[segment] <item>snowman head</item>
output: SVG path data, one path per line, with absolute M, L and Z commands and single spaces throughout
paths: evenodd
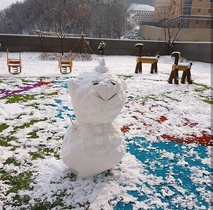
M 71 97 L 74 110 L 78 123 L 86 123 L 99 124 L 112 122 L 117 116 L 123 107 L 126 99 L 125 91 L 127 87 L 125 83 L 114 75 L 110 73 L 105 64 L 104 59 L 101 59 L 98 66 L 91 72 L 84 73 L 73 79 L 70 79 L 68 83 L 68 91 Z

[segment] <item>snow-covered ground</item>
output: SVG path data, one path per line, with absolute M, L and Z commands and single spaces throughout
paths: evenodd
M 106 210 L 113 209 L 211 209 L 212 205 L 211 197 L 212 189 L 210 177 L 212 169 L 211 162 L 212 136 L 211 111 L 213 100 L 211 94 L 211 63 L 194 62 L 191 71 L 194 84 L 168 84 L 168 80 L 174 60 L 169 56 L 163 56 L 159 58 L 158 67 L 158 74 L 150 74 L 150 64 L 143 64 L 143 74 L 135 74 L 136 56 L 104 56 L 107 68 L 126 82 L 127 86 L 126 94 L 127 100 L 123 109 L 116 120 L 124 134 L 127 146 L 127 153 L 119 164 L 111 170 L 97 176 L 85 179 L 76 178 L 61 161 L 61 146 L 66 129 L 75 118 L 70 97 L 67 91 L 67 83 L 70 77 L 74 77 L 86 71 L 92 71 L 98 64 L 100 56 L 92 54 L 92 60 L 87 61 L 73 60 L 72 74 L 62 75 L 59 70 L 57 60 L 40 60 L 40 53 L 22 53 L 22 73 L 18 75 L 10 75 L 7 69 L 6 53 L 0 52 L 0 178 L 0 209 L 102 209 Z M 18 53 L 10 53 L 10 57 L 18 58 Z

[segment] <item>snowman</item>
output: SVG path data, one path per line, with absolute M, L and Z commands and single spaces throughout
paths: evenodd
M 71 97 L 71 101 L 73 106 L 76 117 L 76 121 L 69 126 L 64 137 L 62 145 L 62 160 L 70 169 L 76 175 L 81 178 L 85 178 L 94 176 L 112 168 L 121 160 L 126 153 L 126 146 L 123 134 L 115 120 L 119 113 L 122 109 L 126 100 L 125 89 L 126 91 L 126 85 L 123 80 L 118 79 L 115 75 L 111 74 L 105 64 L 104 59 L 101 59 L 98 66 L 91 72 L 87 72 L 69 80 L 68 83 L 68 91 Z

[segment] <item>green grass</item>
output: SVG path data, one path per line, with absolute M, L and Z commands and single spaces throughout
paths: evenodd
M 173 101 L 180 102 L 181 100 L 171 97 L 165 94 L 162 94 L 163 97 L 164 95 L 164 97 L 169 99 Z
M 11 186 L 9 190 L 8 189 L 7 194 L 12 193 L 17 193 L 19 189 L 20 190 L 24 190 L 29 189 L 30 183 L 32 183 L 33 179 L 33 175 L 32 172 L 29 171 L 21 173 L 16 175 L 14 171 L 13 175 L 9 174 L 11 173 L 4 171 L 6 170 L 1 170 L 0 173 L 0 177 L 3 182 Z
M 8 142 L 13 141 L 17 140 L 17 138 L 11 135 L 7 135 L 7 136 L 0 135 L 0 146 L 4 147 L 8 147 L 12 145 Z
M 27 134 L 28 138 L 39 138 L 38 134 L 37 136 L 37 131 L 34 131 L 30 132 Z
M 38 152 L 29 152 L 30 155 L 32 160 L 41 159 L 45 159 L 45 156 L 41 154 Z
M 33 120 L 29 121 L 31 122 L 25 123 L 22 125 L 14 127 L 13 131 L 10 133 L 13 134 L 15 133 L 17 129 L 22 129 L 27 128 L 38 122 L 42 121 L 46 121 L 47 119 L 48 118 L 43 118 L 45 119 Z
M 61 190 L 63 191 L 59 190 L 54 194 L 51 196 L 54 197 L 53 202 L 48 201 L 47 198 L 41 199 L 43 198 L 36 199 L 34 204 L 33 205 L 29 204 L 30 200 L 30 196 L 26 194 L 22 195 L 22 196 L 18 194 L 18 190 L 32 190 L 31 186 L 30 188 L 30 183 L 34 182 L 33 174 L 32 172 L 28 172 L 22 173 L 16 176 L 12 176 L 8 173 L 4 171 L 1 171 L 0 174 L 1 179 L 11 186 L 10 190 L 6 194 L 13 193 L 13 196 L 11 201 L 6 201 L 5 203 L 6 205 L 10 205 L 16 209 L 25 210 L 25 207 L 21 207 L 25 205 L 30 205 L 30 210 L 44 210 L 51 209 L 55 207 L 59 207 L 64 210 L 64 203 L 63 199 L 66 194 L 67 196 L 67 189 Z M 89 202 L 87 202 L 83 204 L 78 203 L 77 206 L 71 206 L 73 205 L 66 206 L 66 209 L 76 209 L 76 207 L 82 208 L 86 210 L 88 210 L 90 205 Z M 71 182 L 76 180 L 76 175 L 75 175 L 71 173 L 65 178 L 69 178 Z
M 25 94 L 27 95 L 19 94 L 15 94 L 9 97 L 8 98 L 6 102 L 6 104 L 11 103 L 15 103 L 19 102 L 18 103 L 22 102 L 26 102 L 30 100 L 35 100 L 35 95 L 31 95 Z
M 38 149 L 37 147 L 37 151 L 31 152 L 29 152 L 30 155 L 32 160 L 40 159 L 44 159 L 48 156 L 53 156 L 57 159 L 60 159 L 60 156 L 58 152 L 60 148 L 54 148 L 56 149 L 50 148 L 48 148 L 40 145 Z
M 21 196 L 16 194 L 13 198 L 14 199 L 10 202 L 5 202 L 5 204 L 10 205 L 14 208 L 13 209 L 27 210 L 26 209 L 25 207 L 20 207 L 27 204 L 28 204 L 30 200 L 30 197 L 27 195 Z M 18 207 L 20 208 L 17 208 Z
M 15 165 L 16 166 L 20 166 L 21 164 L 17 162 L 16 161 L 14 158 L 8 158 L 4 163 L 4 165 L 11 164 Z
M 124 80 L 125 80 L 129 79 L 133 77 L 132 75 L 117 75 L 118 77 L 123 79 Z
M 7 194 L 11 193 L 14 195 L 11 201 L 5 201 L 6 206 L 7 205 L 11 205 L 14 209 L 18 209 L 15 207 L 21 206 L 25 204 L 28 204 L 30 197 L 27 195 L 22 196 L 18 195 L 17 194 L 19 190 L 25 190 L 30 189 L 30 184 L 34 181 L 33 174 L 33 173 L 29 171 L 18 174 L 13 173 L 13 175 L 12 175 L 4 170 L 1 170 L 0 173 L 0 177 L 3 182 L 9 185 L 10 185 L 10 189 L 8 190 L 6 195 L 9 195 Z M 20 209 L 25 209 L 23 208 L 17 208 Z
M 155 101 L 159 101 L 159 99 L 157 99 L 157 96 L 153 94 L 151 94 L 147 96 L 146 95 L 145 99 L 150 99 Z
M 1 132 L 9 127 L 10 126 L 4 123 L 2 124 L 0 124 L 0 132 Z
M 201 93 L 207 90 L 213 90 L 213 88 L 206 85 L 193 82 L 194 85 L 199 87 L 200 88 L 195 88 L 195 90 L 193 91 Z M 204 96 L 200 95 L 201 98 L 206 98 L 202 100 L 204 103 L 213 104 L 213 100 L 212 96 Z
M 195 86 L 199 86 L 199 88 L 197 88 L 193 91 L 198 92 L 202 92 L 206 90 L 210 90 L 209 89 L 213 90 L 213 88 L 210 87 L 206 85 L 198 83 L 193 82 L 193 83 Z
M 213 104 L 213 100 L 204 100 L 202 101 L 209 104 Z

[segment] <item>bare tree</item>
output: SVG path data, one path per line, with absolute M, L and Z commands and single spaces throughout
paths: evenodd
M 1 28 L 2 26 L 1 30 L 5 33 L 7 33 L 22 34 L 24 31 L 24 26 L 25 26 L 23 17 L 24 13 L 22 5 L 23 5 L 23 3 L 17 2 L 15 3 L 14 3 L 9 7 L 7 8 L 3 11 L 1 11 L 1 16 L 3 23 L 2 21 Z
M 93 36 L 101 38 L 101 37 L 116 38 L 120 38 L 124 30 L 125 25 L 126 27 L 127 17 L 126 0 L 101 0 L 99 1 L 93 1 L 93 6 L 92 4 L 93 11 L 91 19 L 91 32 Z
M 0 30 L 2 33 L 27 34 L 34 34 L 38 31 L 43 31 L 57 35 L 60 41 L 61 52 L 63 55 L 63 41 L 66 35 L 70 33 L 82 33 L 95 37 L 120 38 L 124 31 L 127 24 L 127 17 L 126 0 L 54 0 L 26 0 L 23 2 L 14 4 L 6 10 L 1 13 L 0 17 L 2 21 Z
M 74 14 L 72 10 L 72 6 L 70 1 L 64 0 L 46 0 L 46 8 L 45 12 L 47 20 L 52 27 L 51 28 L 52 31 L 56 33 L 56 34 L 60 40 L 61 52 L 63 56 L 63 41 L 70 27 L 73 22 L 73 16 Z
M 45 1 L 43 0 L 28 0 L 22 6 L 24 11 L 23 18 L 25 21 L 25 29 L 26 33 L 31 34 L 35 34 L 35 30 L 44 30 L 44 31 L 48 30 L 48 25 L 45 18 Z
M 165 7 L 165 9 L 161 11 L 158 18 L 160 19 L 159 23 L 160 22 L 163 29 L 165 41 L 168 48 L 168 54 L 171 54 L 173 46 L 174 41 L 177 39 L 179 32 L 180 34 L 181 29 L 187 26 L 187 24 L 190 12 L 190 3 L 183 3 L 183 0 L 170 0 L 170 3 L 168 7 Z
M 92 12 L 92 10 L 91 6 L 85 3 L 83 4 L 77 5 L 77 7 L 75 9 L 75 14 L 74 12 L 75 18 L 74 17 L 76 24 L 78 27 L 80 31 L 80 33 L 86 33 L 88 28 L 89 23 L 91 18 L 90 19 Z
M 90 35 L 94 37 L 99 37 L 97 38 L 105 37 L 105 29 L 106 25 L 105 24 L 105 20 L 106 8 L 104 8 L 104 6 L 103 2 L 94 0 L 92 3 L 92 11 L 90 23 Z

